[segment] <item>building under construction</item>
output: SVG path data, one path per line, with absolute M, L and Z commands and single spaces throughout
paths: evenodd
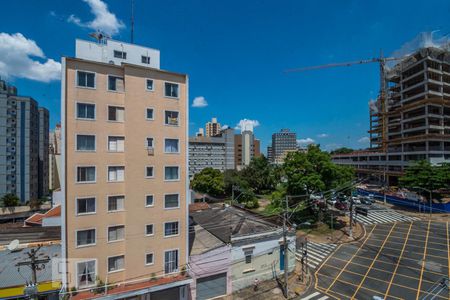
M 426 160 L 434 164 L 450 162 L 450 53 L 447 47 L 428 47 L 419 49 L 414 53 L 400 60 L 391 68 L 382 66 L 381 87 L 378 99 L 369 103 L 370 113 L 370 149 L 363 151 L 357 151 L 347 154 L 334 155 L 333 159 L 335 163 L 354 166 L 360 176 L 375 175 L 393 185 L 397 183 L 398 177 L 402 175 L 405 169 L 410 163 L 421 160 Z

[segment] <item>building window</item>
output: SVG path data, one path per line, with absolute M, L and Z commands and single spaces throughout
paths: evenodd
M 94 166 L 88 166 L 84 167 L 77 167 L 77 182 L 80 183 L 91 183 L 96 181 L 96 167 Z
M 141 58 L 141 62 L 145 64 L 150 64 L 150 58 L 151 57 L 142 55 Z
M 146 206 L 149 207 L 154 206 L 154 195 L 146 195 Z
M 165 251 L 164 266 L 164 270 L 166 274 L 173 273 L 178 271 L 178 250 L 168 250 L 170 251 Z
M 80 230 L 76 232 L 76 239 L 77 247 L 84 246 L 94 245 L 96 241 L 95 237 L 96 233 L 96 230 L 94 229 L 90 229 L 86 230 Z
M 118 226 L 114 226 L 108 227 L 108 242 L 112 242 L 117 241 L 124 240 L 125 232 L 125 226 L 123 225 L 116 225 Z
M 147 166 L 146 169 L 146 177 L 149 178 L 153 178 L 154 176 L 154 167 L 152 166 Z
M 111 91 L 124 92 L 124 79 L 121 77 L 109 75 L 108 78 L 108 90 Z
M 169 181 L 172 180 L 179 180 L 179 167 L 177 166 L 166 166 L 165 169 L 165 180 Z
M 127 53 L 123 51 L 115 50 L 113 52 L 114 57 L 117 58 L 122 59 L 126 59 L 127 57 Z
M 124 269 L 124 255 L 118 255 L 120 256 L 109 257 L 108 260 L 108 272 L 113 272 L 120 271 Z
M 96 261 L 94 260 L 89 260 L 91 261 L 79 262 L 77 264 L 77 285 L 79 288 L 83 288 L 95 285 L 96 275 Z
M 146 227 L 146 234 L 147 236 L 155 234 L 154 233 L 154 225 L 152 224 L 147 224 Z
M 95 197 L 91 197 L 87 198 L 77 198 L 77 215 L 90 214 L 92 214 L 96 212 L 96 201 Z
M 77 71 L 77 86 L 80 87 L 95 88 L 95 80 L 96 74 L 91 72 L 79 71 Z
M 108 139 L 108 150 L 111 152 L 124 152 L 124 142 L 125 138 L 120 136 L 109 136 Z
M 76 147 L 77 151 L 94 151 L 96 150 L 95 139 L 95 135 L 77 135 L 76 143 Z
M 123 211 L 124 209 L 124 204 L 125 196 L 123 195 L 119 195 L 115 196 L 108 196 L 108 212 Z
M 167 237 L 174 236 L 179 234 L 179 222 L 177 221 L 175 222 L 168 222 L 164 224 L 164 236 Z
M 113 182 L 120 182 L 124 181 L 125 171 L 125 167 L 123 166 L 111 166 L 109 167 L 108 168 L 108 181 Z
M 178 208 L 179 206 L 179 194 L 166 194 L 164 200 L 164 208 Z
M 179 140 L 177 139 L 165 139 L 165 152 L 168 153 L 179 153 Z
M 154 91 L 154 81 L 151 79 L 147 79 L 146 82 L 146 89 L 149 91 Z
M 82 119 L 87 119 L 94 120 L 95 118 L 95 104 L 79 103 L 77 103 L 77 118 Z
M 152 253 L 147 253 L 146 256 L 146 265 L 150 265 L 154 264 L 154 254 Z
M 154 118 L 154 112 L 153 108 L 147 108 L 146 111 L 146 119 L 149 120 L 153 120 Z
M 179 124 L 179 112 L 175 111 L 165 111 L 165 124 L 168 125 L 178 126 Z
M 252 257 L 254 248 L 253 247 L 251 248 L 247 248 L 243 249 L 245 258 L 245 262 L 246 264 L 250 264 L 252 261 Z
M 147 138 L 146 139 L 146 148 L 153 148 L 154 144 L 154 142 L 153 144 L 154 139 L 150 137 L 149 137 Z
M 122 122 L 124 121 L 124 107 L 110 106 L 108 106 L 108 119 L 109 121 Z
M 165 82 L 165 96 L 167 97 L 178 98 L 179 94 L 179 86 L 178 84 Z

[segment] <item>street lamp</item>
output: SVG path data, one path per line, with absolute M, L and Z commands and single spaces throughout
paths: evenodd
M 420 187 L 413 187 L 413 189 L 420 189 L 429 193 L 429 210 L 430 216 L 431 218 L 432 210 L 432 191 L 428 189 Z M 419 205 L 420 207 L 420 204 Z

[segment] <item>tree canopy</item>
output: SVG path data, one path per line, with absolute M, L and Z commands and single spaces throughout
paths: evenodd
M 353 152 L 354 150 L 350 148 L 344 147 L 340 147 L 342 148 L 338 148 L 330 152 L 330 154 L 334 155 L 335 154 L 348 154 Z
M 224 177 L 223 173 L 219 170 L 208 167 L 204 169 L 200 172 L 195 175 L 191 183 L 192 189 L 198 192 L 206 193 L 213 196 L 219 196 L 224 194 Z
M 405 173 L 399 180 L 400 186 L 411 189 L 420 188 L 429 190 L 434 191 L 440 189 L 450 189 L 450 164 L 432 165 L 427 161 L 423 160 L 418 162 L 417 163 L 406 168 Z
M 19 205 L 20 201 L 20 199 L 16 196 L 18 195 L 12 194 L 6 194 L 1 198 L 3 205 L 3 207 L 14 207 Z
M 330 154 L 320 150 L 319 146 L 315 145 L 309 145 L 306 152 L 299 151 L 288 153 L 283 166 L 287 182 L 287 194 L 294 195 L 309 194 L 331 189 L 346 182 L 351 181 L 354 177 L 354 171 L 351 167 L 337 165 L 332 162 Z

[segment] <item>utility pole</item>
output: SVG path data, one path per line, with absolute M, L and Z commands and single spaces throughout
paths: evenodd
M 352 227 L 353 225 L 353 196 L 351 196 L 350 199 L 349 214 L 350 212 L 350 221 L 349 236 L 351 240 L 353 237 Z
M 42 266 L 50 261 L 50 258 L 48 257 L 41 259 L 37 258 L 37 252 L 40 250 L 41 246 L 38 246 L 37 249 L 31 249 L 27 254 L 29 258 L 29 260 L 22 261 L 17 263 L 16 266 L 20 268 L 20 266 L 26 266 L 30 267 L 32 273 L 31 288 L 28 285 L 25 291 L 30 297 L 30 299 L 37 299 L 38 292 L 37 287 L 37 271 L 41 269 L 40 268 L 39 265 L 42 264 Z
M 287 227 L 288 207 L 288 197 L 290 197 L 286 195 L 285 200 L 285 208 L 283 222 L 283 236 L 284 256 L 284 271 L 285 283 L 284 281 L 285 287 L 285 295 L 287 299 L 288 297 L 288 252 L 287 231 Z

